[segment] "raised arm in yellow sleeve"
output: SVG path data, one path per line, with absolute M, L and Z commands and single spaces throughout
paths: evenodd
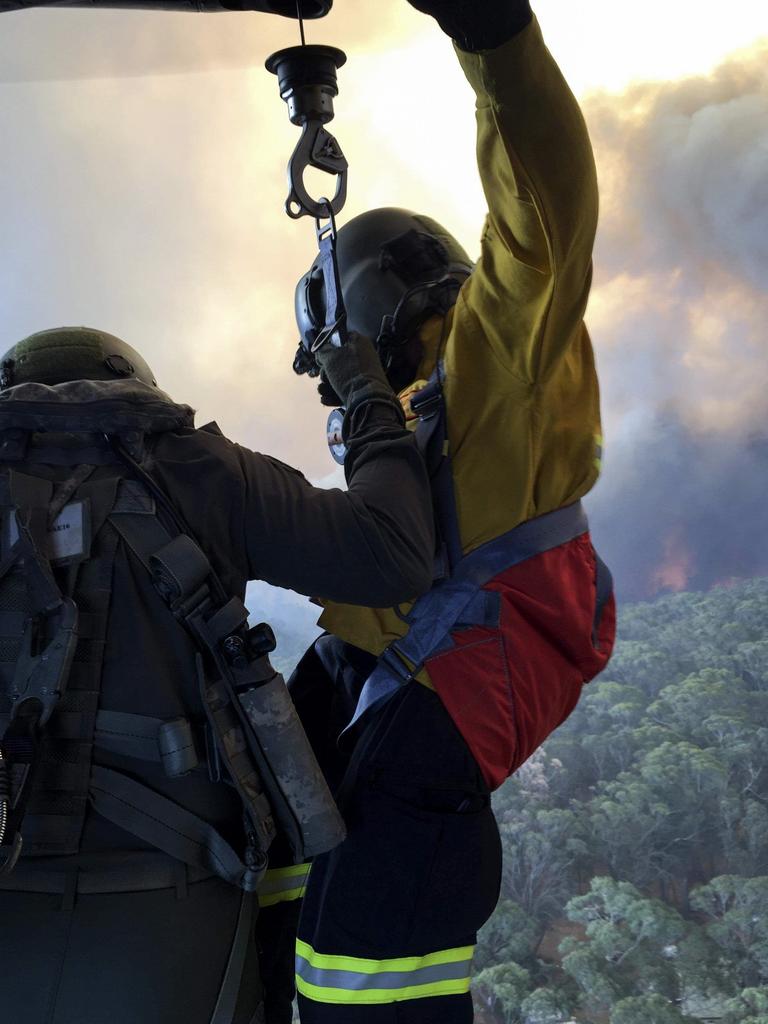
M 520 33 L 495 50 L 471 54 L 457 50 L 462 67 L 477 96 L 477 160 L 489 211 L 479 264 L 464 289 L 456 316 L 469 319 L 466 329 L 468 343 L 480 331 L 504 364 L 525 383 L 542 381 L 579 335 L 590 283 L 592 248 L 596 229 L 598 201 L 594 161 L 586 127 L 579 106 L 544 43 L 535 17 Z

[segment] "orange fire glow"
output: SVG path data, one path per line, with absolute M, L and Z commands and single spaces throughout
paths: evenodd
M 685 542 L 679 530 L 673 530 L 667 536 L 664 543 L 664 556 L 662 562 L 651 574 L 650 583 L 653 591 L 661 589 L 677 593 L 682 591 L 686 588 L 695 568 L 693 555 Z

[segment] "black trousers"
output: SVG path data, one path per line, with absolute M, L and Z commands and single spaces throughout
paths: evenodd
M 254 924 L 249 925 L 247 944 L 232 951 L 242 912 L 242 894 L 230 885 L 214 878 L 192 884 L 182 894 L 175 889 L 77 896 L 69 910 L 61 895 L 0 890 L 0 1004 L 4 1018 L 14 1024 L 210 1024 L 232 954 L 244 958 L 234 992 L 222 1010 L 228 1024 L 259 1024 L 264 1021 Z
M 298 922 L 297 965 L 301 1024 L 469 1024 L 473 1019 L 469 980 L 476 932 L 494 910 L 500 885 L 501 849 L 489 795 L 476 763 L 435 693 L 415 682 L 404 689 L 369 722 L 345 754 L 336 745 L 339 723 L 350 718 L 362 666 L 352 669 L 344 646 L 332 638 L 321 638 L 320 651 L 308 652 L 291 682 L 292 691 L 334 788 L 348 827 L 348 839 L 335 850 L 314 860 Z M 290 971 L 286 964 L 287 936 L 298 915 L 295 901 L 262 911 L 262 946 L 283 949 L 282 966 L 264 961 L 268 1024 L 289 1024 Z

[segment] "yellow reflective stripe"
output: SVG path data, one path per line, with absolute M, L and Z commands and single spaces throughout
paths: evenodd
M 259 906 L 263 908 L 271 906 L 281 902 L 286 902 L 298 899 L 303 898 L 306 892 L 306 885 L 303 885 L 299 888 L 287 890 L 276 893 L 259 896 Z
M 304 897 L 308 877 L 311 866 L 310 862 L 302 864 L 268 870 L 261 881 L 258 888 L 259 903 L 261 907 L 269 907 L 281 902 L 291 901 Z
M 470 989 L 471 965 L 475 947 L 469 946 L 435 952 L 428 955 L 378 960 L 318 953 L 308 944 L 298 939 L 296 948 L 297 958 L 296 982 L 298 991 L 304 996 L 319 1002 L 341 1004 L 383 1004 L 429 997 L 466 994 Z
M 385 990 L 369 989 L 353 991 L 343 989 L 322 987 L 307 983 L 297 975 L 296 984 L 297 990 L 304 996 L 318 1002 L 353 1005 L 380 1004 L 438 996 L 461 995 L 470 991 L 470 978 L 448 982 L 440 982 L 424 985 L 407 986 L 396 990 Z
M 335 970 L 347 970 L 356 972 L 373 974 L 377 973 L 406 971 L 472 959 L 475 947 L 473 945 L 440 951 L 420 957 L 416 956 L 383 960 L 376 960 L 317 953 L 309 944 L 297 939 L 296 944 L 296 953 L 307 961 L 314 967 Z
M 311 867 L 311 861 L 280 868 L 270 869 L 265 873 L 263 880 L 270 880 L 282 878 L 288 878 L 307 875 Z
M 595 468 L 600 472 L 602 468 L 602 462 L 604 439 L 602 434 L 596 434 L 594 438 L 595 442 L 595 457 L 593 461 Z

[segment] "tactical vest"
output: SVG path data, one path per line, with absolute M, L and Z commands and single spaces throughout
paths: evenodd
M 0 868 L 12 869 L 17 858 L 78 854 L 89 804 L 104 818 L 199 873 L 217 875 L 249 892 L 256 887 L 266 865 L 266 853 L 279 826 L 285 831 L 298 861 L 330 847 L 343 838 L 343 828 L 279 677 L 268 661 L 274 642 L 266 625 L 249 630 L 243 601 L 226 594 L 207 559 L 168 500 L 141 466 L 147 436 L 192 425 L 192 411 L 137 381 L 81 382 L 51 387 L 25 383 L 0 394 L 0 514 L 2 518 L 0 584 Z M 200 714 L 169 720 L 99 707 L 116 557 L 127 548 L 133 552 L 188 639 L 200 694 Z M 202 780 L 240 795 L 244 825 L 241 848 L 193 810 L 192 791 Z M 143 781 L 141 764 L 161 765 L 167 778 L 175 781 L 172 798 Z M 127 757 L 137 770 L 124 773 L 94 762 L 95 750 Z

